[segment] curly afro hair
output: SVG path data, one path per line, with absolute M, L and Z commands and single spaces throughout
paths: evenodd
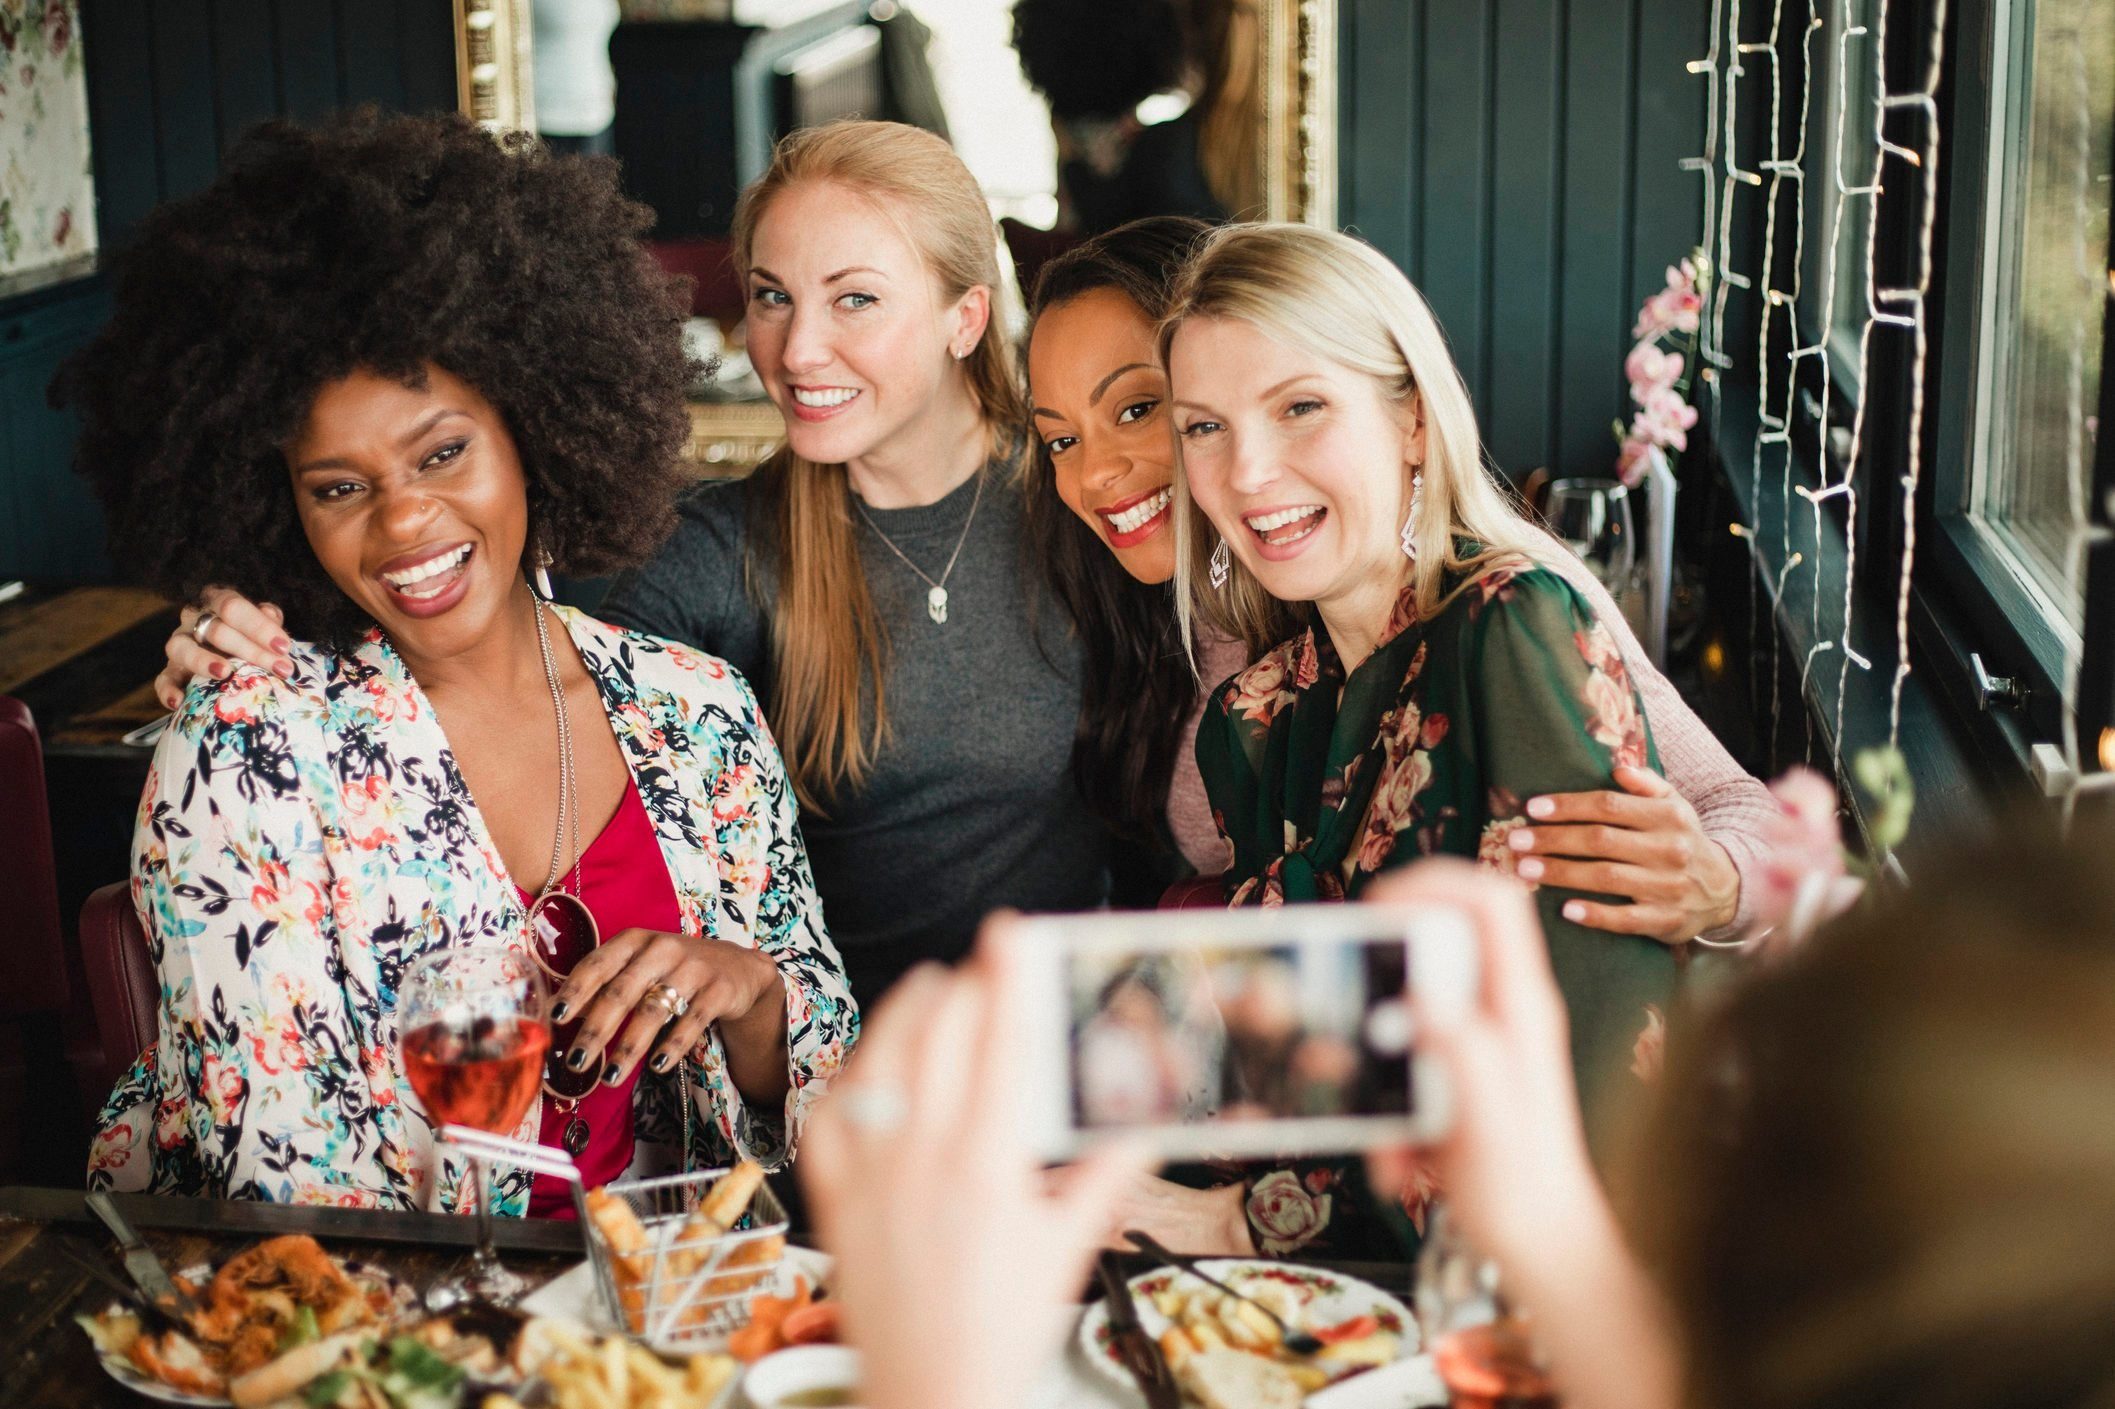
M 213 581 L 282 606 L 295 634 L 343 646 L 373 624 L 330 580 L 305 541 L 281 447 L 300 429 L 320 389 L 360 368 L 418 387 L 432 365 L 466 381 L 501 412 L 516 442 L 526 480 L 530 531 L 561 573 L 596 576 L 644 561 L 671 531 L 689 422 L 683 398 L 695 367 L 681 346 L 688 281 L 665 275 L 638 243 L 653 213 L 620 194 L 612 161 L 552 157 L 526 138 L 495 139 L 459 116 L 395 116 L 363 108 L 312 130 L 272 121 L 246 135 L 209 189 L 155 210 L 121 260 L 111 323 L 58 376 L 53 402 L 78 406 L 83 422 L 76 463 L 105 503 L 113 555 L 159 589 L 188 600 Z
M 1028 82 L 1047 100 L 1059 120 L 1112 119 L 1130 114 L 1144 98 L 1179 87 L 1190 78 L 1192 42 L 1183 8 L 1173 0 L 1017 0 L 1012 13 L 1013 44 Z

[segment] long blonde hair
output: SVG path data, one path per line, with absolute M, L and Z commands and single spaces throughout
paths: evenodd
M 802 806 L 820 815 L 841 790 L 863 786 L 888 729 L 884 689 L 887 635 L 868 588 L 850 506 L 846 467 L 807 461 L 785 447 L 757 471 L 760 500 L 774 511 L 756 519 L 747 573 L 752 592 L 759 592 L 757 547 L 769 549 L 778 587 L 771 632 L 773 679 L 767 714 Z M 948 302 L 984 286 L 996 301 L 1001 288 L 996 229 L 979 186 L 951 147 L 929 132 L 894 122 L 844 121 L 793 132 L 778 144 L 769 169 L 742 192 L 731 229 L 736 270 L 746 286 L 758 226 L 779 194 L 802 182 L 836 183 L 864 195 L 895 221 Z M 961 366 L 997 453 L 1028 420 L 1010 349 L 1002 333 L 990 325 Z
M 1161 360 L 1176 374 L 1169 356 L 1175 332 L 1189 318 L 1241 319 L 1274 340 L 1371 376 L 1389 401 L 1416 405 L 1426 435 L 1415 562 L 1409 578 L 1420 615 L 1429 617 L 1444 605 L 1443 582 L 1452 577 L 1458 589 L 1500 559 L 1545 559 L 1548 540 L 1527 518 L 1517 495 L 1484 457 L 1471 400 L 1436 320 L 1418 291 L 1387 257 L 1352 237 L 1305 225 L 1268 223 L 1222 227 L 1201 243 L 1177 278 L 1160 336 Z M 1223 589 L 1200 588 L 1219 535 L 1192 500 L 1178 454 L 1176 488 L 1176 602 L 1186 644 L 1199 614 L 1226 633 L 1253 641 L 1282 610 L 1236 559 Z M 1456 539 L 1472 540 L 1480 548 L 1469 556 L 1458 554 Z M 1404 504 L 1409 503 L 1411 467 L 1402 466 Z

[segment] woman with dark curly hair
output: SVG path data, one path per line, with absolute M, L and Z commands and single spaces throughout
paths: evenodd
M 311 131 L 275 122 L 247 136 L 210 189 L 157 210 L 126 257 L 110 327 L 64 372 L 58 392 L 83 414 L 80 466 L 106 502 L 115 552 L 163 590 L 189 598 L 212 580 L 279 607 L 243 623 L 275 650 L 270 673 L 223 660 L 185 695 L 154 759 L 135 841 L 133 892 L 161 969 L 160 1036 L 111 1095 L 90 1160 L 92 1186 L 364 1206 L 454 1206 L 464 1193 L 399 1065 L 395 998 L 406 967 L 439 947 L 527 948 L 556 973 L 557 1035 L 541 1101 L 516 1134 L 569 1149 L 593 1184 L 635 1168 L 782 1159 L 856 1031 L 856 1014 L 812 885 L 787 778 L 752 691 L 723 661 L 552 605 L 530 582 L 544 566 L 590 575 L 637 564 L 672 529 L 689 364 L 680 346 L 681 299 L 637 244 L 650 213 L 620 197 L 610 163 L 554 159 L 450 117 L 385 117 L 364 111 Z M 517 1172 L 497 1178 L 492 1201 L 503 1212 L 560 1212 L 563 1190 Z M 188 618 L 202 642 L 217 624 L 210 612 Z

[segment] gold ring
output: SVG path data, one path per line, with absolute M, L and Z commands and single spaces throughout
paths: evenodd
M 655 1003 L 668 1013 L 670 1021 L 679 1020 L 687 1013 L 689 1002 L 679 991 L 665 981 L 658 981 L 649 988 L 642 1001 Z

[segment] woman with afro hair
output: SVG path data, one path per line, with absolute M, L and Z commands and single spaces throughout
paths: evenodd
M 187 691 L 154 757 L 134 842 L 131 886 L 160 970 L 159 1036 L 111 1094 L 90 1159 L 91 1186 L 351 1206 L 455 1208 L 468 1197 L 401 1069 L 396 1004 L 404 971 L 439 948 L 526 948 L 553 974 L 556 1033 L 542 1097 L 515 1134 L 571 1150 L 592 1185 L 631 1171 L 783 1159 L 856 1033 L 857 1013 L 822 921 L 784 768 L 749 685 L 720 659 L 551 604 L 541 569 L 595 576 L 642 562 L 672 529 L 690 366 L 679 340 L 684 299 L 637 243 L 651 214 L 620 196 L 610 162 L 556 158 L 449 117 L 382 116 L 366 110 L 313 130 L 268 123 L 239 143 L 213 186 L 151 215 L 123 262 L 111 324 L 63 373 L 56 393 L 81 411 L 79 466 L 105 501 L 115 555 L 170 595 L 191 600 L 211 581 L 277 606 L 246 623 L 276 650 L 270 672 L 225 660 Z M 564 1188 L 515 1170 L 493 1182 L 491 1204 L 507 1214 L 563 1212 Z

